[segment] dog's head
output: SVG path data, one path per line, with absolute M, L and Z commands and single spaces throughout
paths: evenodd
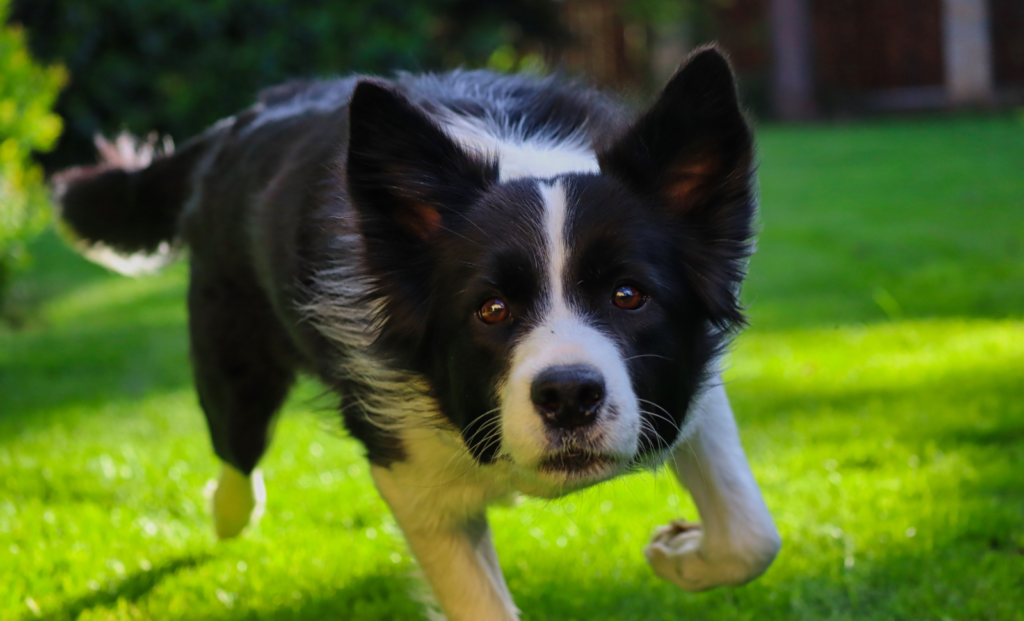
M 357 87 L 350 106 L 350 143 L 346 166 L 348 190 L 359 215 L 366 262 L 382 311 L 379 347 L 427 379 L 440 406 L 479 463 L 511 462 L 522 490 L 546 496 L 608 478 L 627 468 L 657 461 L 679 438 L 690 404 L 705 378 L 723 334 L 743 320 L 736 296 L 749 252 L 754 210 L 752 136 L 738 105 L 734 78 L 726 60 L 714 49 L 697 52 L 671 80 L 652 107 L 589 160 L 563 167 L 543 154 L 512 172 L 498 156 L 476 152 L 454 139 L 442 123 L 388 85 L 368 80 Z

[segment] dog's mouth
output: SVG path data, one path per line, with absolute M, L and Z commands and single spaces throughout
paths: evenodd
M 558 452 L 543 459 L 538 466 L 538 470 L 545 473 L 553 474 L 570 475 L 574 477 L 583 477 L 597 474 L 610 468 L 619 461 L 611 455 L 576 449 L 571 449 Z

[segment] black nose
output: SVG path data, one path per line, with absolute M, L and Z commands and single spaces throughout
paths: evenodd
M 538 411 L 550 426 L 562 429 L 573 429 L 591 424 L 595 420 L 597 411 L 605 397 L 605 386 L 603 376 L 594 368 L 582 365 L 550 367 L 538 374 L 533 381 L 531 389 L 531 398 Z

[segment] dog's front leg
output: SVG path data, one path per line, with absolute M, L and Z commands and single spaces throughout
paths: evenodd
M 691 436 L 677 447 L 670 462 L 680 482 L 691 492 L 703 524 L 678 520 L 659 529 L 645 550 L 647 560 L 658 575 L 688 591 L 699 591 L 725 585 L 739 585 L 758 577 L 770 566 L 781 546 L 780 537 L 755 481 L 740 442 L 732 411 L 720 380 L 716 379 L 697 404 L 697 427 Z
M 449 621 L 516 621 L 519 616 L 503 577 L 489 527 L 482 508 L 466 513 L 452 506 L 460 495 L 449 487 L 437 488 L 410 487 L 408 481 L 388 469 L 374 467 L 373 474 L 377 487 L 394 514 L 412 551 L 431 587 L 438 603 Z

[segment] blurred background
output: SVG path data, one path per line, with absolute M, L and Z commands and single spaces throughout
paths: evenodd
M 95 161 L 93 135 L 155 133 L 180 141 L 253 102 L 257 90 L 293 78 L 467 67 L 578 75 L 643 106 L 693 47 L 715 41 L 730 54 L 758 134 L 762 229 L 744 293 L 752 325 L 734 342 L 725 376 L 754 470 L 786 541 L 782 554 L 767 576 L 741 589 L 690 596 L 654 579 L 639 552 L 653 526 L 696 510 L 665 474 L 635 476 L 553 503 L 528 502 L 494 512 L 496 538 L 513 593 L 531 619 L 858 619 L 1019 619 L 1024 606 L 1024 122 L 1024 2 L 1017 0 L 353 0 L 0 0 L 0 619 L 417 619 L 424 613 L 410 592 L 412 565 L 397 529 L 371 486 L 359 446 L 339 434 L 337 414 L 313 383 L 304 383 L 288 407 L 263 465 L 270 492 L 268 515 L 241 541 L 214 547 L 201 489 L 216 469 L 190 381 L 184 304 L 187 270 L 182 261 L 150 279 L 124 279 L 83 261 L 53 229 L 46 175 L 67 166 Z
M 202 3 L 179 0 L 4 0 L 5 14 L 5 132 L 19 138 L 3 160 L 12 172 L 15 158 L 25 161 L 27 178 L 14 182 L 17 195 L 36 193 L 39 179 L 26 154 L 49 172 L 93 158 L 93 136 L 127 130 L 142 136 L 154 132 L 181 140 L 251 103 L 258 89 L 297 77 L 321 77 L 350 72 L 386 74 L 397 70 L 426 71 L 465 66 L 510 71 L 566 71 L 638 99 L 651 95 L 695 46 L 715 40 L 728 51 L 739 74 L 744 104 L 757 118 L 789 121 L 970 108 L 1003 109 L 1024 103 L 1024 4 L 1017 0 L 725 0 L 349 0 L 224 0 Z M 26 214 L 26 206 L 19 217 L 26 230 L 38 231 L 42 216 Z M 13 209 L 7 209 L 5 229 L 14 229 Z
M 41 63 L 62 65 L 70 76 L 54 109 L 68 123 L 55 149 L 41 159 L 50 169 L 90 158 L 94 133 L 127 130 L 142 134 L 155 131 L 181 139 L 250 104 L 256 90 L 294 77 L 320 77 L 349 72 L 388 73 L 398 70 L 423 71 L 467 66 L 509 71 L 564 71 L 583 74 L 598 84 L 621 92 L 649 95 L 670 76 L 686 53 L 699 44 L 716 41 L 729 52 L 741 79 L 745 103 L 758 117 L 794 120 L 901 111 L 937 110 L 966 106 L 1006 106 L 1024 103 L 1024 5 L 1018 0 L 792 0 L 409 0 L 326 2 L 319 0 L 224 0 L 205 4 L 180 0 L 14 0 L 7 20 L 26 29 L 28 49 Z

